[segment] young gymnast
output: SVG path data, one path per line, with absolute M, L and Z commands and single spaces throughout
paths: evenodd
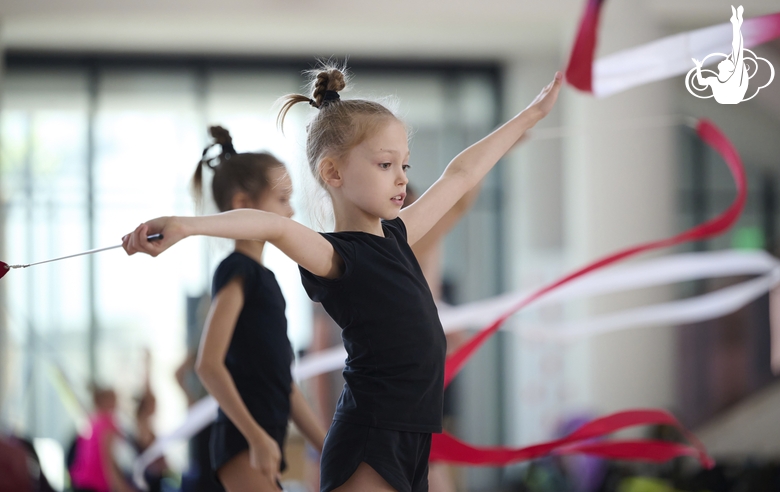
M 320 109 L 308 126 L 307 155 L 312 172 L 332 198 L 336 232 L 321 234 L 283 216 L 256 210 L 236 210 L 218 215 L 198 217 L 161 217 L 144 223 L 122 239 L 127 254 L 142 252 L 156 256 L 187 236 L 203 235 L 271 242 L 300 265 L 303 284 L 312 300 L 320 302 L 342 329 L 342 337 L 348 353 L 344 375 L 346 383 L 324 446 L 321 461 L 321 491 L 426 491 L 431 434 L 441 432 L 445 339 L 431 292 L 411 248 L 468 192 L 525 133 L 552 110 L 560 89 L 562 76 L 559 72 L 525 110 L 453 159 L 439 179 L 413 205 L 401 210 L 406 193 L 409 154 L 407 128 L 396 115 L 380 104 L 365 100 L 341 100 L 338 93 L 346 86 L 342 71 L 327 67 L 315 75 L 312 96 L 288 95 L 279 117 L 280 125 L 291 107 L 302 101 Z M 164 240 L 151 242 L 145 236 L 162 232 Z
M 325 433 L 290 375 L 293 353 L 287 334 L 284 297 L 273 273 L 261 264 L 265 240 L 258 240 L 237 240 L 234 251 L 220 263 L 214 275 L 212 289 L 212 304 L 204 329 L 196 364 L 196 371 L 208 391 L 218 401 L 220 409 L 211 433 L 210 450 L 212 468 L 228 492 L 280 490 L 279 478 L 286 465 L 282 453 L 290 417 L 314 447 L 321 450 Z M 197 198 L 202 195 L 203 167 L 214 170 L 212 185 L 213 196 L 219 210 L 252 209 L 264 214 L 276 214 L 289 220 L 293 213 L 290 203 L 291 183 L 283 164 L 267 153 L 235 153 L 229 133 L 221 127 L 211 127 L 211 134 L 221 147 L 221 154 L 214 159 L 202 159 L 195 172 L 193 183 Z

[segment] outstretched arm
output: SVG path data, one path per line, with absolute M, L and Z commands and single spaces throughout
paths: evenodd
M 555 77 L 526 109 L 483 139 L 462 152 L 451 161 L 440 178 L 412 205 L 402 210 L 399 214 L 407 227 L 407 241 L 411 246 L 418 241 L 470 190 L 479 183 L 498 161 L 518 140 L 523 134 L 549 113 L 556 101 L 562 82 L 562 75 L 559 71 Z
M 142 252 L 155 257 L 179 241 L 189 236 L 200 235 L 233 239 L 241 239 L 270 242 L 302 267 L 318 276 L 326 278 L 338 278 L 343 270 L 343 262 L 330 243 L 318 233 L 290 219 L 268 212 L 251 209 L 240 209 L 214 215 L 191 217 L 161 217 L 142 224 L 134 231 L 123 238 L 123 246 L 128 255 Z M 163 233 L 164 239 L 151 242 L 146 239 L 147 234 Z

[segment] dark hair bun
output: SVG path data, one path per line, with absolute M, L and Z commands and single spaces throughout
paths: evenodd
M 216 144 L 220 144 L 223 148 L 227 146 L 232 147 L 232 138 L 228 130 L 223 127 L 219 126 L 212 126 L 208 128 L 210 134 L 214 139 Z

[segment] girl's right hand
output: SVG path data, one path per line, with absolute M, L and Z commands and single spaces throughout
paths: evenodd
M 255 469 L 259 470 L 262 474 L 268 478 L 272 485 L 272 489 L 278 488 L 277 484 L 281 478 L 280 470 L 281 462 L 281 451 L 277 442 L 263 432 L 261 435 L 249 442 L 250 465 Z
M 148 254 L 153 257 L 155 257 L 184 238 L 186 234 L 179 218 L 175 217 L 160 217 L 139 225 L 133 232 L 124 236 L 122 240 L 122 246 L 128 255 L 132 255 L 139 252 Z M 159 233 L 163 235 L 163 239 L 152 241 L 148 240 L 146 236 Z
M 540 120 L 546 116 L 551 111 L 557 100 L 563 81 L 563 72 L 556 72 L 553 81 L 548 84 L 532 102 L 526 109 L 526 111 L 531 110 L 537 117 Z

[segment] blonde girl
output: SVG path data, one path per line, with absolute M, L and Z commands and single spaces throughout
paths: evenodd
M 562 74 L 558 73 L 529 106 L 505 124 L 455 157 L 441 176 L 413 205 L 401 210 L 406 194 L 409 153 L 407 128 L 400 119 L 380 103 L 358 99 L 340 99 L 339 93 L 346 85 L 344 74 L 338 68 L 324 67 L 312 80 L 312 96 L 287 95 L 279 117 L 280 124 L 293 105 L 306 102 L 319 110 L 308 126 L 307 155 L 312 174 L 331 196 L 335 219 L 335 233 L 318 233 L 282 215 L 256 210 L 236 210 L 217 215 L 200 217 L 161 217 L 145 223 L 123 239 L 127 254 L 142 252 L 156 256 L 187 236 L 202 235 L 270 242 L 299 264 L 304 286 L 312 300 L 320 302 L 340 327 L 348 356 L 344 370 L 345 386 L 324 445 L 321 461 L 321 491 L 428 491 L 428 460 L 432 433 L 441 432 L 443 380 L 446 343 L 431 292 L 411 249 L 471 188 L 475 187 L 521 136 L 552 110 L 560 89 Z M 163 241 L 149 242 L 147 234 L 164 233 Z

